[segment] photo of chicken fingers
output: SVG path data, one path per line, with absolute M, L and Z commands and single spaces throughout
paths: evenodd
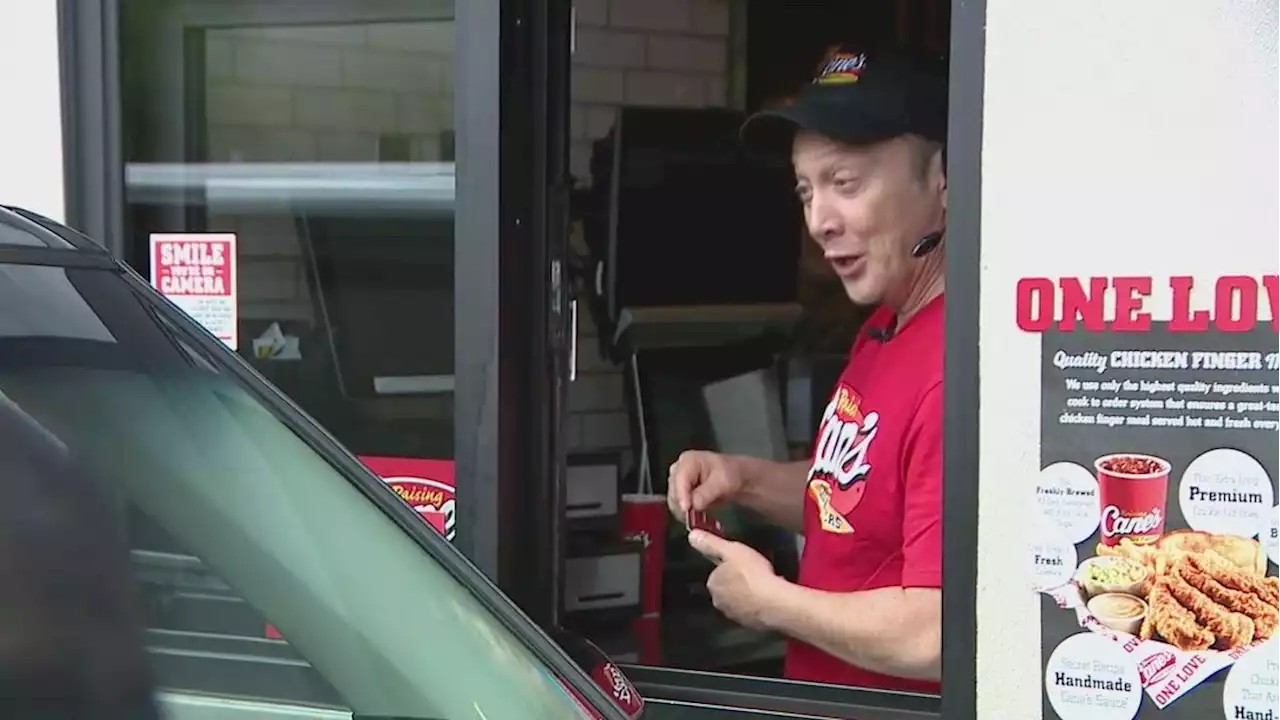
M 1183 575 L 1188 569 L 1185 563 L 1179 563 L 1168 576 L 1167 586 L 1174 599 L 1185 608 L 1192 611 L 1201 626 L 1215 635 L 1215 648 L 1223 650 L 1230 650 L 1245 646 L 1254 641 L 1255 625 L 1251 618 L 1243 614 L 1232 611 L 1218 604 L 1198 589 L 1187 582 Z
M 1212 577 L 1225 587 L 1233 590 L 1252 594 L 1265 603 L 1271 606 L 1280 606 L 1280 595 L 1277 591 L 1276 577 L 1259 577 L 1239 570 L 1237 566 L 1214 551 L 1188 556 L 1187 560 L 1192 567 Z
M 1155 583 L 1152 589 L 1148 600 L 1150 611 L 1151 630 L 1170 644 L 1184 651 L 1198 651 L 1210 648 L 1216 641 L 1215 634 L 1200 625 L 1194 613 L 1182 606 L 1174 596 L 1170 588 L 1170 578 L 1166 576 Z
M 1273 636 L 1280 622 L 1280 608 L 1269 604 L 1253 593 L 1229 588 L 1204 569 L 1205 564 L 1201 558 L 1187 557 L 1180 566 L 1178 573 L 1187 583 L 1215 602 L 1227 609 L 1248 616 L 1255 625 L 1254 640 L 1264 640 Z

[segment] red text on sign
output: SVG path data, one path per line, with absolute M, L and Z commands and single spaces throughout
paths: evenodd
M 1153 278 L 1141 276 L 1117 276 L 1082 279 L 1073 277 L 1053 279 L 1045 277 L 1024 278 L 1018 281 L 1016 292 L 1017 323 L 1020 329 L 1029 332 L 1043 332 L 1055 327 L 1061 332 L 1084 331 L 1144 332 L 1150 329 L 1152 316 L 1145 306 L 1152 294 Z M 1200 332 L 1212 329 L 1221 332 L 1249 332 L 1257 326 L 1259 319 L 1259 299 L 1265 295 L 1269 305 L 1272 329 L 1276 329 L 1280 323 L 1280 282 L 1275 274 L 1263 276 L 1232 275 L 1216 278 L 1211 307 L 1193 307 L 1191 294 L 1196 282 L 1192 276 L 1175 276 L 1168 279 L 1171 295 L 1169 330 L 1175 332 Z M 1114 305 L 1114 317 L 1108 321 L 1107 310 L 1109 304 Z M 1060 302 L 1061 316 L 1055 317 Z
M 157 258 L 154 281 L 157 288 L 166 296 L 226 296 L 230 294 L 230 243 L 218 241 L 164 241 L 156 244 Z
M 225 265 L 227 260 L 225 252 L 226 244 L 218 242 L 166 242 L 160 245 L 161 263 L 167 266 L 214 266 L 219 267 Z

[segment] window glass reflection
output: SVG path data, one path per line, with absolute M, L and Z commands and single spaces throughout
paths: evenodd
M 454 30 L 451 7 L 419 2 L 411 15 L 384 22 L 364 11 L 275 9 L 242 18 L 229 9 L 202 26 L 194 3 L 138 3 L 126 15 L 122 70 L 127 90 L 125 113 L 127 225 L 136 265 L 146 255 L 140 246 L 151 232 L 234 232 L 238 243 L 240 352 L 359 455 L 447 458 L 452 456 L 453 318 L 453 169 L 452 89 Z
M 148 243 L 152 233 L 234 233 L 236 237 L 238 352 L 358 456 L 452 460 L 453 314 L 453 65 L 455 25 L 452 0 L 216 3 L 199 0 L 131 0 L 120 4 L 120 44 L 125 195 L 126 260 L 145 276 L 150 270 Z M 167 633 L 212 633 L 272 642 L 274 630 L 253 618 L 230 621 L 223 602 L 183 602 L 156 627 Z M 129 527 L 135 551 L 177 567 L 192 578 L 211 573 L 165 528 L 136 512 Z M 255 687 L 250 673 L 243 678 L 247 694 Z

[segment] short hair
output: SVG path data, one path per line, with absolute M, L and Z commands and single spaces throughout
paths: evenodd
M 923 181 L 927 180 L 933 159 L 937 155 L 941 154 L 942 171 L 945 177 L 946 171 L 946 149 L 943 143 L 920 136 L 911 135 L 912 143 L 911 143 L 914 174 L 918 180 Z

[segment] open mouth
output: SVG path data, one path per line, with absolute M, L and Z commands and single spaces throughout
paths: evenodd
M 862 255 L 832 255 L 827 257 L 828 260 L 837 274 L 845 279 L 859 274 L 864 264 L 864 259 Z

